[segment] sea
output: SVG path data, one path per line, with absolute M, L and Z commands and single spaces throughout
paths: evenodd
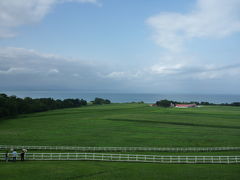
M 93 100 L 97 97 L 107 99 L 114 103 L 121 103 L 138 102 L 142 101 L 146 103 L 154 103 L 157 101 L 165 99 L 182 102 L 186 102 L 195 101 L 200 102 L 221 103 L 225 103 L 240 102 L 240 95 L 230 94 L 180 94 L 148 93 L 101 93 L 92 92 L 66 91 L 6 91 L 0 92 L 0 93 L 4 93 L 10 96 L 11 95 L 15 95 L 22 98 L 26 97 L 37 98 L 49 98 L 59 99 L 76 98 L 83 99 L 88 101 L 92 101 Z

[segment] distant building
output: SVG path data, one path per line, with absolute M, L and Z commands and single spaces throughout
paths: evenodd
M 197 107 L 197 105 L 195 104 L 176 104 L 175 107 L 180 108 L 186 108 Z
M 171 101 L 170 107 L 175 107 L 175 106 Z

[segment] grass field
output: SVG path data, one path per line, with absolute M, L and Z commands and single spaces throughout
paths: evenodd
M 128 163 L 124 162 L 120 163 L 116 162 L 84 162 L 80 161 L 74 162 L 64 161 L 62 162 L 39 162 L 9 163 L 5 165 L 0 164 L 0 169 L 1 179 L 7 180 L 20 179 L 26 179 L 43 180 L 50 179 L 71 180 L 75 180 L 79 179 L 84 180 L 98 179 L 103 180 L 109 179 L 116 180 L 134 179 L 135 180 L 149 180 L 153 179 L 156 180 L 160 179 L 169 180 L 212 180 L 238 180 L 240 175 L 239 170 L 239 165 L 191 165 L 185 164 L 181 165 L 173 164 L 162 164 L 140 163 Z
M 12 145 L 48 145 L 52 146 L 56 145 L 79 146 L 113 146 L 176 147 L 200 147 L 233 146 L 240 146 L 240 107 L 206 106 L 198 108 L 185 109 L 167 108 L 151 107 L 146 104 L 110 104 L 112 105 L 95 106 L 91 106 L 79 108 L 57 110 L 18 116 L 17 118 L 3 119 L 0 120 L 0 144 Z M 96 162 L 63 162 L 48 162 L 0 163 L 0 176 L 4 179 L 113 179 L 219 179 L 240 179 L 240 165 L 175 165 L 140 163 Z M 227 152 L 222 154 L 233 155 L 238 155 L 240 152 Z M 161 153 L 165 155 L 174 153 Z M 218 151 L 215 155 L 221 155 Z M 149 154 L 157 154 L 153 152 Z

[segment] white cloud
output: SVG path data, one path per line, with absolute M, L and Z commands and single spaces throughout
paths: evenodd
M 0 70 L 3 71 L 10 73 L 15 71 L 17 70 L 32 69 L 31 73 L 32 72 L 47 73 L 55 73 L 55 74 L 60 72 L 60 69 L 66 73 L 67 72 L 71 72 L 68 74 L 72 74 L 75 70 L 77 74 L 79 70 L 80 71 L 83 72 L 84 68 L 89 68 L 88 70 L 95 67 L 94 63 L 90 63 L 80 60 L 67 58 L 52 54 L 48 54 L 29 49 L 10 47 L 6 47 L 4 48 L 0 48 Z
M 175 64 L 169 65 L 165 64 L 161 65 L 157 64 L 155 65 L 153 65 L 150 69 L 152 73 L 161 74 L 163 75 L 176 74 L 184 67 L 182 64 Z
M 192 75 L 198 79 L 223 79 L 227 78 L 234 79 L 238 79 L 238 78 L 240 74 L 240 64 L 236 64 L 229 66 L 230 65 L 221 66 L 217 65 L 207 66 L 209 65 L 202 66 L 200 70 Z
M 189 51 L 187 44 L 190 40 L 196 42 L 201 38 L 211 40 L 225 38 L 234 34 L 240 32 L 240 0 L 197 0 L 193 10 L 187 13 L 166 12 L 148 18 L 146 22 L 151 26 L 154 32 L 153 38 L 159 46 L 165 49 L 163 52 L 164 55 L 159 58 L 158 62 L 156 62 L 144 72 L 149 72 L 148 76 L 151 77 L 152 83 L 159 83 L 155 86 L 161 86 L 162 82 L 167 86 L 182 89 L 180 88 L 195 89 L 192 87 L 194 83 L 197 89 L 214 89 L 215 91 L 228 88 L 232 90 L 232 87 L 239 88 L 237 83 L 240 79 L 240 66 L 239 61 L 231 57 L 224 61 L 216 59 L 211 59 L 212 55 L 205 59 L 201 59 L 202 55 L 195 55 Z M 216 57 L 219 57 L 220 52 Z
M 139 71 L 133 71 L 135 70 L 129 71 L 131 70 L 125 71 L 114 71 L 109 73 L 105 75 L 100 75 L 104 78 L 108 78 L 118 80 L 130 80 L 142 78 L 143 74 L 144 76 L 146 72 L 143 72 L 146 70 L 142 69 L 141 71 L 137 70 Z
M 99 71 L 102 73 L 104 73 L 102 66 L 96 63 L 89 63 L 82 60 L 76 59 L 71 59 L 52 54 L 48 54 L 39 52 L 32 50 L 21 48 L 8 47 L 4 48 L 0 48 L 0 88 L 7 87 L 11 87 L 18 83 L 18 88 L 29 86 L 29 87 L 54 88 L 54 86 L 59 87 L 65 88 L 69 86 L 73 89 L 85 86 L 89 86 L 92 84 L 96 85 L 102 81 L 102 78 L 98 76 Z M 76 78 L 76 74 L 77 75 L 82 78 Z
M 59 73 L 59 70 L 57 69 L 51 69 L 47 72 L 50 74 L 55 74 Z
M 0 38 L 6 38 L 15 36 L 17 34 L 12 30 L 16 27 L 27 24 L 37 23 L 43 19 L 51 10 L 54 5 L 58 3 L 71 2 L 86 3 L 90 3 L 98 5 L 102 5 L 96 0 L 1 0 L 0 3 Z
M 229 78 L 236 79 L 240 76 L 240 64 L 228 65 L 207 64 L 203 65 L 197 64 L 177 64 L 173 63 L 171 64 L 156 64 L 152 66 L 149 68 L 149 72 L 154 76 L 155 75 L 168 78 L 175 77 L 175 79 L 187 81 L 190 79 L 200 80 L 213 79 L 220 79 L 224 80 Z
M 99 65 L 98 63 L 90 63 L 77 59 L 71 59 L 52 54 L 47 54 L 32 50 L 21 48 L 7 47 L 9 48 L 0 48 L 0 88 L 4 90 L 4 88 L 16 90 L 20 88 L 25 89 L 39 89 L 43 90 L 56 89 L 90 89 L 94 90 L 105 89 L 114 89 L 120 91 L 124 89 L 128 90 L 130 89 L 142 91 L 152 90 L 156 91 L 164 86 L 164 91 L 168 92 L 172 87 L 177 88 L 176 85 L 180 88 L 188 86 L 189 81 L 197 83 L 200 82 L 220 80 L 222 85 L 230 80 L 235 83 L 239 81 L 240 73 L 240 64 L 238 63 L 231 65 L 202 64 L 190 63 L 194 58 L 192 57 L 176 55 L 161 57 L 161 62 L 154 64 L 149 67 L 145 67 L 137 69 L 128 69 L 118 66 Z M 179 59 L 180 63 L 176 63 Z
M 220 63 L 210 61 L 209 63 L 203 63 L 200 58 L 194 56 L 188 55 L 183 55 L 183 53 L 166 53 L 160 57 L 158 62 L 152 64 L 152 65 L 138 69 L 124 69 L 124 70 L 119 67 L 119 69 L 106 74 L 100 74 L 103 78 L 116 80 L 131 81 L 142 80 L 142 83 L 157 81 L 160 79 L 164 79 L 165 82 L 171 79 L 175 81 L 181 80 L 186 82 L 191 79 L 198 80 L 202 80 L 221 79 L 224 83 L 224 80 L 228 79 L 237 79 L 240 75 L 240 65 L 238 62 Z
M 188 40 L 194 38 L 222 38 L 230 35 L 236 32 L 240 32 L 240 0 L 198 0 L 195 6 L 194 10 L 189 13 L 184 14 L 176 13 L 162 13 L 158 15 L 148 18 L 147 22 L 153 29 L 155 33 L 153 37 L 157 44 L 158 44 L 162 47 L 172 51 L 181 51 L 184 47 L 184 43 Z
M 108 74 L 107 73 L 106 77 L 113 78 L 121 78 L 126 77 L 126 72 L 112 72 Z
M 63 2 L 74 2 L 87 3 L 91 3 L 99 5 L 102 5 L 97 1 L 99 0 L 60 0 Z
M 26 68 L 20 67 L 10 67 L 9 69 L 5 70 L 0 70 L 0 74 L 7 74 L 5 75 L 18 74 L 29 73 L 30 72 L 31 74 L 31 70 Z

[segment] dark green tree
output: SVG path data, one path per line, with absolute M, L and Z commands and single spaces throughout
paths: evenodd
M 172 101 L 167 100 L 165 99 L 166 100 L 161 100 L 156 102 L 157 106 L 166 107 L 170 107 L 172 102 Z

